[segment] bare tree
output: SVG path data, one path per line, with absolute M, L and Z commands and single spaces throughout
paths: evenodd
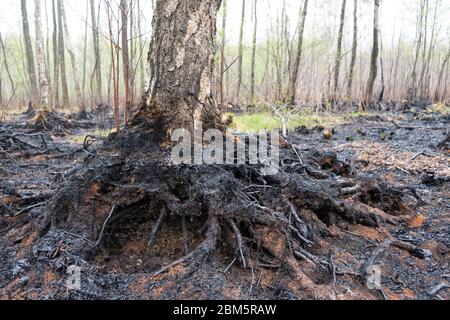
M 220 69 L 220 73 L 219 77 L 220 81 L 219 87 L 220 85 L 220 101 L 221 112 L 222 116 L 225 109 L 225 101 L 224 103 L 225 89 L 224 78 L 226 58 L 225 57 L 226 35 L 227 10 L 227 0 L 223 0 L 222 4 L 223 12 L 222 21 L 221 42 L 220 55 L 221 53 Z
M 73 50 L 70 40 L 69 30 L 67 24 L 64 1 L 61 1 L 61 17 L 63 21 L 63 25 L 65 34 L 65 41 L 66 47 L 70 57 L 72 69 L 72 73 L 73 79 L 76 98 L 77 103 L 80 105 L 79 116 L 82 118 L 86 118 L 86 106 L 83 99 L 80 83 L 79 76 L 78 66 L 76 56 Z
M 365 97 L 365 101 L 366 105 L 371 103 L 373 100 L 373 94 L 375 82 L 377 77 L 378 69 L 379 44 L 379 20 L 380 0 L 374 0 L 374 12 L 373 35 L 373 43 L 371 56 L 370 69 L 369 77 Z
M 349 71 L 347 89 L 347 97 L 350 98 L 352 97 L 354 74 L 355 67 L 357 55 L 358 41 L 358 0 L 354 0 L 353 25 L 353 32 L 352 53 Z
M 41 2 L 41 0 L 34 0 L 35 8 L 35 31 L 36 53 L 36 57 L 38 69 L 39 85 L 39 97 L 40 107 L 48 107 L 49 103 L 49 86 L 47 77 L 47 73 L 44 41 L 42 27 Z
M 59 74 L 58 51 L 59 53 L 58 46 L 58 30 L 56 0 L 52 0 L 52 12 L 53 32 L 52 36 L 53 40 L 53 94 L 53 107 L 59 106 L 60 99 L 59 88 Z
M 335 60 L 334 75 L 334 82 L 333 95 L 332 100 L 336 102 L 338 99 L 339 82 L 342 54 L 342 49 L 343 35 L 345 20 L 346 4 L 346 0 L 343 0 L 342 3 L 340 19 L 339 30 L 338 35 L 337 48 Z
M 102 84 L 101 63 L 100 48 L 99 35 L 97 19 L 96 14 L 95 4 L 95 0 L 90 0 L 91 21 L 92 27 L 93 42 L 95 62 L 93 71 L 95 75 L 96 81 L 96 95 L 97 103 L 101 102 L 102 94 Z
M 128 19 L 129 11 L 128 0 L 121 0 L 120 3 L 121 18 L 122 22 L 121 31 L 121 47 L 123 64 L 124 82 L 125 93 L 124 114 L 124 124 L 128 123 L 127 122 L 127 111 L 131 104 L 130 97 L 131 99 L 130 76 L 130 61 L 128 40 Z
M 3 65 L 9 80 L 10 84 L 10 86 L 11 94 L 14 95 L 16 91 L 16 85 L 11 73 L 8 60 L 8 55 L 6 51 L 5 44 L 1 34 L 0 35 L 0 46 L 2 51 L 3 57 Z
M 256 49 L 257 31 L 257 27 L 258 27 L 257 23 L 258 19 L 257 12 L 257 0 L 254 0 L 254 28 L 252 46 L 252 50 L 251 71 L 251 99 L 253 103 L 255 100 L 255 74 L 256 54 Z
M 38 89 L 34 58 L 32 43 L 29 26 L 27 9 L 26 0 L 21 0 L 22 23 L 23 31 L 24 42 L 26 57 L 26 62 L 28 77 L 30 85 L 30 96 L 32 101 L 35 100 L 38 95 Z
M 443 83 L 442 82 L 444 74 L 444 72 L 449 64 L 450 60 L 450 49 L 448 49 L 448 51 L 445 56 L 442 62 L 440 69 L 438 78 L 434 97 L 435 101 L 441 101 L 441 99 L 445 98 L 445 89 L 442 93 L 441 91 Z
M 142 40 L 143 36 L 142 31 L 142 15 L 141 4 L 141 0 L 137 0 L 137 17 L 138 15 L 137 24 L 138 30 L 139 48 L 140 52 L 139 63 L 139 70 L 140 84 L 142 91 L 144 90 L 145 82 L 145 74 L 144 59 L 141 52 L 144 50 L 144 41 Z
M 415 100 L 417 93 L 417 73 L 418 63 L 421 51 L 422 46 L 423 32 L 424 19 L 426 7 L 426 0 L 420 0 L 420 11 L 418 19 L 417 28 L 417 37 L 415 55 L 411 78 L 412 82 L 411 88 L 412 92 L 412 96 L 408 98 L 411 100 Z
M 87 48 L 88 28 L 88 24 L 89 6 L 88 4 L 89 0 L 86 0 L 86 12 L 85 19 L 83 49 L 83 55 L 82 86 L 82 105 L 86 107 L 86 87 L 87 67 Z
M 242 11 L 240 29 L 239 43 L 238 64 L 238 76 L 236 90 L 236 104 L 239 104 L 240 100 L 241 89 L 242 83 L 243 61 L 244 45 L 244 37 L 245 15 L 245 10 L 246 0 L 242 0 Z
M 65 54 L 65 38 L 63 24 L 63 13 L 62 0 L 57 0 L 58 18 L 58 60 L 60 71 L 61 81 L 62 93 L 63 103 L 65 107 L 70 107 L 69 93 L 67 79 L 66 71 Z
M 291 104 L 295 103 L 296 99 L 296 94 L 298 83 L 298 79 L 303 49 L 303 40 L 306 20 L 308 8 L 308 0 L 304 1 L 303 9 L 300 10 L 300 15 L 298 31 L 298 35 L 297 50 L 293 68 L 292 75 L 290 79 L 289 90 L 289 99 Z

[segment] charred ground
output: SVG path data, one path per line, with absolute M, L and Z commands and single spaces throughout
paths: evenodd
M 1 166 L 0 239 L 0 297 L 4 299 L 188 299 L 253 298 L 294 299 L 383 299 L 448 298 L 449 257 L 450 251 L 448 129 L 448 115 L 425 113 L 419 110 L 414 113 L 389 113 L 378 116 L 362 116 L 333 128 L 331 136 L 321 128 L 300 128 L 291 134 L 281 153 L 281 172 L 273 177 L 262 177 L 253 166 L 212 166 L 182 167 L 168 166 L 164 160 L 167 156 L 151 143 L 152 131 L 130 129 L 118 136 L 113 134 L 104 142 L 94 135 L 94 120 L 69 120 L 52 115 L 8 123 L 0 127 Z M 67 269 L 71 264 L 82 267 L 82 290 L 69 291 L 66 287 Z M 372 266 L 381 266 L 383 290 L 369 290 L 366 285 L 367 275 Z

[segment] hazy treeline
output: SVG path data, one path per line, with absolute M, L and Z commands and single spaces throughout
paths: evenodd
M 259 103 L 294 102 L 299 104 L 317 105 L 325 103 L 386 101 L 423 100 L 444 101 L 450 97 L 450 26 L 448 18 L 450 14 L 450 3 L 445 0 L 424 0 L 402 1 L 402 12 L 391 12 L 391 1 L 370 0 L 223 0 L 218 19 L 214 90 L 219 103 L 239 105 Z M 154 1 L 138 0 L 20 0 L 10 10 L 5 9 L 6 1 L 0 0 L 1 14 L 16 15 L 21 29 L 0 28 L 0 105 L 2 110 L 19 106 L 25 107 L 30 100 L 35 104 L 48 104 L 56 109 L 61 108 L 86 109 L 104 102 L 116 107 L 138 103 L 147 79 L 145 65 L 151 34 L 150 12 L 154 7 Z

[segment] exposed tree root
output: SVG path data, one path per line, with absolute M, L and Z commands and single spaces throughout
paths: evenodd
M 211 166 L 170 166 L 164 160 L 167 156 L 151 143 L 150 132 L 129 131 L 114 139 L 110 139 L 102 148 L 97 156 L 90 159 L 84 169 L 73 173 L 68 184 L 62 187 L 51 200 L 49 213 L 41 225 L 41 234 L 45 235 L 50 230 L 64 230 L 81 236 L 96 244 L 96 248 L 86 246 L 73 253 L 90 258 L 97 255 L 99 250 L 103 253 L 115 252 L 131 241 L 143 243 L 141 253 L 142 261 L 147 261 L 141 266 L 155 278 L 180 265 L 185 265 L 192 271 L 205 264 L 215 251 L 233 249 L 235 261 L 239 261 L 243 268 L 254 268 L 262 265 L 273 266 L 287 264 L 293 270 L 296 259 L 305 260 L 336 273 L 336 266 L 332 267 L 330 259 L 316 256 L 313 251 L 318 238 L 330 236 L 330 227 L 336 225 L 342 228 L 352 224 L 360 224 L 377 227 L 387 223 L 396 223 L 397 216 L 410 215 L 414 212 L 403 200 L 405 192 L 391 187 L 377 176 L 359 176 L 354 174 L 350 165 L 340 161 L 335 154 L 315 152 L 303 155 L 301 163 L 293 150 L 282 150 L 282 167 L 277 175 L 265 177 L 259 174 L 256 167 L 245 165 Z M 184 255 L 169 264 L 155 263 L 153 257 L 164 253 L 168 227 L 178 230 L 179 247 Z M 137 146 L 143 151 L 134 153 L 128 146 Z

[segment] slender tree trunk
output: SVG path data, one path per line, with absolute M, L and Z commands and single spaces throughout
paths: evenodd
M 46 40 L 45 38 L 46 44 L 46 72 L 49 88 L 49 100 L 50 98 L 49 104 L 52 103 L 53 99 L 52 86 L 52 81 L 50 73 L 51 68 L 50 39 L 49 19 L 48 12 L 48 2 L 44 1 L 45 5 L 44 7 L 46 22 Z
M 354 73 L 357 55 L 358 41 L 358 0 L 354 0 L 354 6 L 353 21 L 354 19 L 353 28 L 353 36 L 352 49 L 352 53 L 349 71 L 347 89 L 347 95 L 348 99 L 351 99 L 353 90 L 353 85 Z
M 87 69 L 87 48 L 88 28 L 88 22 L 87 24 L 89 12 L 89 6 L 87 1 L 86 3 L 86 13 L 85 18 L 86 18 L 84 34 L 83 58 L 83 62 L 82 81 L 82 105 L 86 106 L 87 102 L 86 101 L 86 89 Z
M 16 91 L 16 85 L 11 73 L 8 61 L 8 56 L 6 52 L 5 44 L 2 37 L 1 32 L 0 34 L 0 45 L 3 55 L 3 64 L 5 69 L 10 83 L 10 87 L 12 95 L 14 95 Z
M 380 62 L 381 80 L 381 91 L 378 99 L 379 101 L 383 101 L 385 93 L 386 86 L 385 85 L 385 75 L 384 71 L 383 52 L 383 42 L 381 32 L 379 32 L 380 53 Z
M 86 115 L 86 107 L 83 100 L 80 84 L 78 66 L 76 56 L 71 45 L 69 31 L 67 24 L 64 1 L 62 0 L 61 5 L 61 14 L 63 22 L 64 29 L 65 35 L 65 41 L 68 53 L 70 57 L 72 69 L 72 73 L 76 98 L 77 103 L 80 105 L 80 116 L 85 117 Z
M 94 68 L 94 72 L 96 80 L 96 99 L 97 99 L 96 103 L 100 103 L 102 96 L 102 85 L 101 64 L 100 49 L 99 36 L 97 20 L 96 13 L 95 4 L 95 0 L 90 0 L 91 12 L 92 31 L 93 35 L 93 42 L 95 61 Z
M 221 51 L 220 73 L 219 78 L 220 76 L 220 104 L 221 116 L 222 116 L 226 108 L 224 98 L 225 94 L 224 81 L 225 65 L 226 61 L 225 57 L 226 35 L 227 10 L 227 0 L 223 0 L 222 5 L 223 8 L 222 25 Z
M 30 100 L 34 102 L 37 101 L 38 95 L 39 94 L 36 75 L 32 42 L 30 34 L 29 26 L 27 9 L 26 0 L 21 0 L 22 23 L 24 42 L 26 57 L 26 63 L 28 76 L 30 84 L 30 95 L 31 99 Z
M 3 120 L 3 116 L 4 112 L 3 107 L 3 80 L 2 82 L 3 76 L 3 70 L 1 64 L 0 66 L 0 113 L 0 124 Z
M 242 81 L 243 63 L 244 43 L 244 37 L 245 15 L 245 10 L 246 0 L 242 0 L 242 11 L 240 29 L 239 43 L 238 64 L 238 75 L 236 91 L 236 104 L 239 104 L 240 100 Z
M 378 67 L 379 45 L 379 18 L 380 0 L 374 0 L 374 13 L 373 36 L 373 44 L 371 57 L 370 70 L 368 82 L 365 97 L 365 101 L 366 105 L 370 104 L 373 100 L 373 95 L 374 87 L 378 72 Z
M 142 54 L 141 53 L 144 49 L 144 43 L 142 39 L 143 35 L 142 34 L 142 28 L 141 17 L 142 13 L 141 6 L 141 0 L 137 0 L 137 9 L 138 13 L 137 14 L 138 16 L 137 21 L 139 37 L 139 48 L 140 52 L 139 65 L 140 84 L 141 92 L 144 90 L 145 84 L 145 72 L 144 59 Z
M 59 107 L 60 103 L 59 84 L 60 83 L 59 78 L 59 69 L 60 67 L 58 61 L 58 30 L 57 17 L 56 0 L 52 0 L 52 9 L 53 31 L 53 69 L 53 86 L 54 84 L 53 93 L 53 108 Z
M 150 123 L 156 125 L 160 133 L 159 142 L 165 142 L 170 141 L 170 135 L 173 130 L 183 128 L 193 133 L 195 128 L 199 128 L 202 121 L 203 128 L 222 128 L 219 110 L 212 96 L 212 77 L 216 28 L 216 18 L 221 1 L 215 0 L 175 0 L 169 1 L 157 0 L 153 23 L 154 32 L 149 52 L 148 59 L 151 77 L 150 86 L 143 98 L 143 105 L 131 124 L 135 126 Z
M 129 17 L 130 24 L 129 41 L 130 46 L 129 59 L 130 81 L 129 80 L 130 86 L 130 106 L 134 103 L 136 91 L 136 83 L 135 85 L 137 66 L 135 64 L 137 55 L 136 44 L 136 37 L 135 14 L 135 2 L 132 0 L 130 0 Z
M 444 71 L 445 71 L 450 60 L 450 49 L 449 49 L 444 59 L 443 60 L 442 65 L 440 69 L 439 74 L 437 81 L 435 95 L 435 101 L 441 101 L 444 97 L 445 99 L 445 92 L 441 92 L 443 76 L 444 76 Z
M 258 19 L 257 14 L 257 0 L 254 0 L 254 28 L 252 46 L 252 50 L 251 71 L 251 99 L 253 104 L 255 101 L 255 74 L 256 54 L 256 50 L 257 30 L 257 23 Z
M 338 99 L 339 83 L 340 73 L 342 54 L 342 49 L 343 35 L 345 20 L 346 4 L 346 0 L 342 0 L 342 4 L 339 29 L 338 36 L 337 48 L 335 60 L 334 76 L 334 80 L 333 97 L 332 99 L 335 103 Z
M 423 23 L 425 11 L 425 0 L 421 0 L 420 11 L 420 12 L 417 25 L 417 41 L 415 55 L 411 79 L 412 77 L 412 83 L 411 87 L 409 91 L 411 91 L 412 95 L 409 99 L 414 101 L 416 99 L 417 95 L 417 73 L 418 63 L 420 55 L 422 43 L 423 33 Z
M 122 38 L 121 44 L 123 65 L 124 83 L 125 94 L 124 113 L 124 123 L 126 126 L 127 120 L 127 113 L 129 108 L 131 104 L 130 99 L 131 88 L 130 87 L 130 63 L 128 39 L 128 17 L 129 13 L 128 0 L 121 0 L 120 2 L 122 26 L 121 29 L 121 40 Z
M 39 85 L 39 98 L 40 107 L 48 107 L 49 103 L 49 86 L 47 77 L 46 66 L 45 50 L 42 26 L 41 4 L 41 0 L 34 0 L 35 8 L 35 28 L 36 40 L 35 38 L 36 46 L 36 57 L 38 69 Z
M 298 79 L 303 49 L 303 40 L 306 20 L 309 0 L 305 0 L 303 7 L 300 12 L 300 20 L 299 24 L 297 50 L 293 68 L 292 75 L 290 78 L 289 91 L 289 95 L 288 100 L 289 98 L 291 104 L 294 104 L 296 100 L 296 93 L 298 85 Z
M 65 38 L 63 24 L 63 15 L 62 0 L 58 0 L 58 52 L 58 57 L 60 69 L 62 92 L 63 103 L 65 107 L 70 107 L 69 93 L 67 81 L 66 69 L 65 56 Z

